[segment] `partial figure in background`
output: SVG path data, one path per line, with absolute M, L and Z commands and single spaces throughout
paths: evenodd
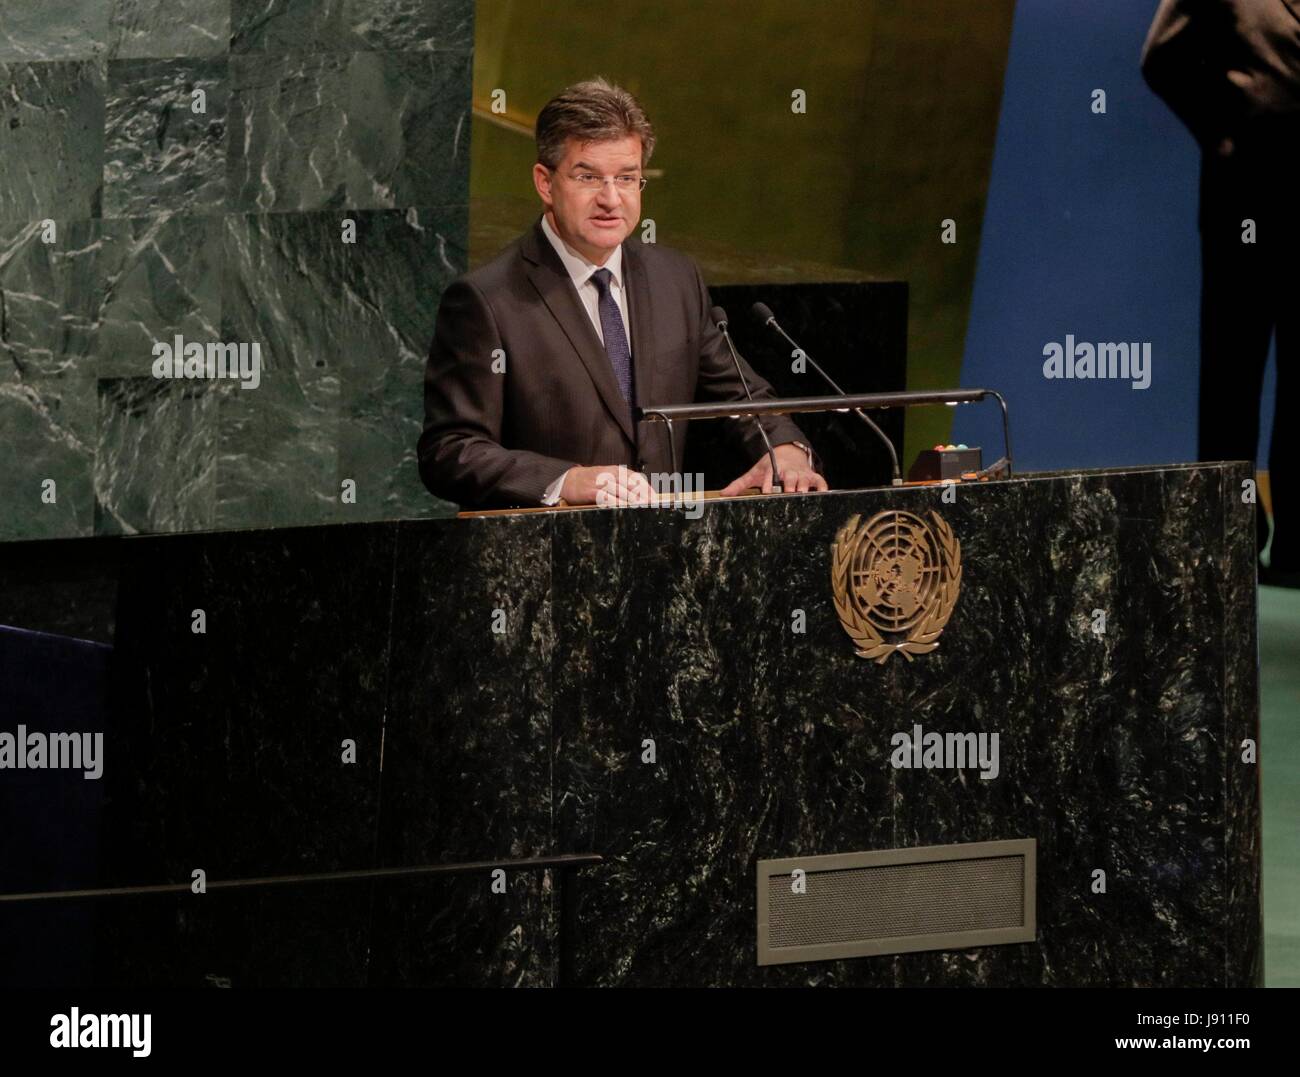
M 1300 587 L 1300 488 L 1287 421 L 1295 421 L 1300 358 L 1300 230 L 1296 215 L 1300 153 L 1300 0 L 1162 0 L 1145 42 L 1141 69 L 1147 82 L 1189 128 L 1202 149 L 1199 224 L 1202 240 L 1201 354 L 1198 453 L 1200 460 L 1255 459 L 1259 438 L 1261 395 L 1270 338 L 1276 333 L 1277 389 L 1269 468 L 1274 529 L 1269 569 L 1260 569 L 1261 582 Z M 1257 502 L 1257 545 L 1263 550 L 1269 525 L 1261 502 Z

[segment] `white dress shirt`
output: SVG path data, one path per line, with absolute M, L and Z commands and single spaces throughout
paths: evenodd
M 630 352 L 631 344 L 626 292 L 622 272 L 622 246 L 616 247 L 602 268 L 569 247 L 552 228 L 546 215 L 542 216 L 542 229 L 561 259 L 586 310 L 599 339 L 604 343 L 599 311 L 599 289 L 591 278 L 597 269 L 604 268 L 611 272 L 610 291 L 618 306 Z M 542 500 L 542 504 L 551 505 L 558 502 L 567 470 L 549 486 Z
M 630 352 L 631 344 L 626 290 L 622 272 L 622 245 L 616 247 L 603 267 L 596 265 L 569 247 L 552 228 L 546 215 L 542 216 L 542 229 L 563 263 L 584 306 L 599 339 L 604 343 L 599 311 L 599 290 L 591 278 L 597 269 L 606 268 L 611 272 L 610 290 L 618 306 Z M 544 505 L 557 505 L 568 470 L 549 486 L 540 502 Z M 811 449 L 799 442 L 793 442 L 807 453 L 810 468 L 813 463 Z

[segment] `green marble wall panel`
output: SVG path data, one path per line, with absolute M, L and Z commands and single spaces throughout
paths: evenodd
M 104 130 L 105 75 L 103 63 L 90 61 L 62 61 L 54 62 L 0 62 L 0 222 L 29 221 L 54 216 L 91 218 L 100 216 Z
M 337 432 L 339 405 L 339 379 L 334 375 L 299 380 L 293 367 L 281 365 L 285 357 L 265 359 L 262 387 L 248 392 L 232 385 L 223 401 L 218 420 L 219 461 L 214 528 L 242 528 L 252 519 L 274 519 L 277 525 L 336 522 L 340 519 L 339 492 L 332 482 L 337 468 Z
M 223 55 L 229 51 L 231 13 L 229 0 L 26 0 L 6 0 L 0 13 L 0 60 L 24 60 L 43 61 L 78 58 L 147 58 Z
M 332 482 L 336 471 L 340 380 L 336 347 L 321 321 L 322 312 L 333 312 L 341 290 L 337 284 L 344 255 L 335 230 L 343 218 L 324 220 L 317 214 L 227 216 L 223 225 L 224 276 L 221 335 L 224 340 L 260 341 L 262 352 L 261 385 L 249 390 L 233 386 L 221 409 L 219 443 L 222 460 L 218 481 L 216 526 L 237 527 L 245 519 L 269 514 L 283 522 L 321 522 L 334 519 L 339 493 Z
M 233 56 L 229 180 L 230 206 L 247 213 L 348 207 L 377 208 L 466 201 L 468 196 L 468 130 L 471 61 L 468 54 L 434 53 L 333 53 Z
M 383 519 L 446 514 L 444 504 L 430 497 L 419 479 L 415 448 L 423 423 L 423 382 L 426 353 L 432 329 L 428 316 L 429 295 L 436 296 L 460 273 L 467 259 L 468 210 L 464 205 L 433 210 L 377 211 L 357 213 L 358 244 L 350 250 L 345 279 L 348 318 L 337 317 L 342 381 L 337 489 L 346 478 L 356 482 L 356 505 L 348 518 Z
M 8 466 L 0 471 L 0 539 L 278 526 L 449 514 L 455 508 L 430 498 L 418 479 L 413 453 L 422 418 L 421 376 L 441 290 L 466 267 L 470 111 L 474 5 L 468 0 L 1 0 L 0 5 L 0 441 Z M 155 378 L 155 344 L 183 342 L 260 344 L 262 369 L 256 389 L 218 378 Z M 354 502 L 340 497 L 347 479 L 356 486 Z
M 468 53 L 473 47 L 473 6 L 461 0 L 232 0 L 232 52 L 327 51 L 385 51 L 448 50 Z
M 99 378 L 98 438 L 95 456 L 95 532 L 101 534 L 206 529 L 212 527 L 215 494 L 218 399 L 231 388 L 200 382 L 161 381 L 150 377 Z
M 93 356 L 97 341 L 95 328 L 101 291 L 102 221 L 50 219 L 49 223 L 0 224 L 0 353 L 5 377 L 27 382 L 74 374 L 94 375 Z
M 229 84 L 226 57 L 207 59 L 125 60 L 108 63 L 104 173 L 104 216 L 141 216 L 160 212 L 219 213 L 226 207 L 226 134 Z
M 109 25 L 110 55 L 116 58 L 149 58 L 224 55 L 228 50 L 230 34 L 230 6 L 221 0 L 167 0 L 166 4 L 153 0 L 113 0 Z
M 105 0 L 6 0 L 0 10 L 0 60 L 51 60 L 99 56 L 106 52 L 113 4 Z
M 256 390 L 233 389 L 222 404 L 218 525 L 233 527 L 259 495 L 254 478 L 260 475 L 284 512 L 303 522 L 331 519 L 373 519 L 446 511 L 420 486 L 413 449 L 421 427 L 423 364 L 432 326 L 428 296 L 438 296 L 465 263 L 466 209 L 462 207 L 307 214 L 263 214 L 226 217 L 222 338 L 229 340 L 259 340 L 263 349 L 262 385 Z M 345 506 L 339 502 L 345 478 L 355 482 L 356 502 Z M 355 227 L 355 243 L 339 242 L 348 221 Z
M 5 451 L 4 466 L 0 468 L 0 540 L 77 537 L 92 534 L 94 519 L 93 467 L 97 420 L 96 381 L 88 373 L 0 380 L 0 427 Z
M 101 377 L 151 377 L 154 341 L 181 337 L 194 340 L 220 340 L 224 217 L 157 216 L 103 221 L 102 284 L 96 318 L 96 373 Z

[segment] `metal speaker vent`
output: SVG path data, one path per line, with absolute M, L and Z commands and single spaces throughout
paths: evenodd
M 813 961 L 942 949 L 962 949 L 1035 940 L 1036 839 L 1013 840 L 765 860 L 757 865 L 758 965 Z M 802 871 L 802 887 L 795 885 L 795 870 Z

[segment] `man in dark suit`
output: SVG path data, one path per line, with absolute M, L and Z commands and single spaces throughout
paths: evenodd
M 485 266 L 456 280 L 443 294 L 425 377 L 425 426 L 417 448 L 421 477 L 432 494 L 468 507 L 508 507 L 544 504 L 643 503 L 651 493 L 646 473 L 669 474 L 674 456 L 664 424 L 633 422 L 634 406 L 745 399 L 725 342 L 710 317 L 711 302 L 695 262 L 680 253 L 630 238 L 640 219 L 643 171 L 654 147 L 654 131 L 632 95 L 599 79 L 570 87 L 546 105 L 537 121 L 538 160 L 532 176 L 545 212 L 532 229 Z M 764 419 L 785 491 L 826 490 L 799 428 L 785 416 Z M 772 466 L 753 419 L 728 420 L 756 463 L 722 491 L 730 496 L 752 486 L 773 490 Z M 773 397 L 771 386 L 744 364 L 754 399 Z M 674 424 L 676 460 L 682 460 L 686 424 Z
M 1300 311 L 1294 298 L 1300 274 L 1300 219 L 1296 211 L 1296 179 L 1300 156 L 1300 5 L 1294 0 L 1161 0 L 1144 48 L 1141 68 L 1147 81 L 1187 126 L 1202 148 L 1199 221 L 1202 243 L 1201 354 L 1198 454 L 1201 460 L 1254 460 L 1258 443 L 1262 385 L 1271 336 L 1276 340 L 1277 386 L 1269 468 L 1274 524 L 1270 567 L 1260 570 L 1260 582 L 1300 586 L 1300 475 L 1287 430 L 1300 397 Z M 1269 532 L 1261 501 L 1257 501 L 1257 545 L 1262 548 Z

